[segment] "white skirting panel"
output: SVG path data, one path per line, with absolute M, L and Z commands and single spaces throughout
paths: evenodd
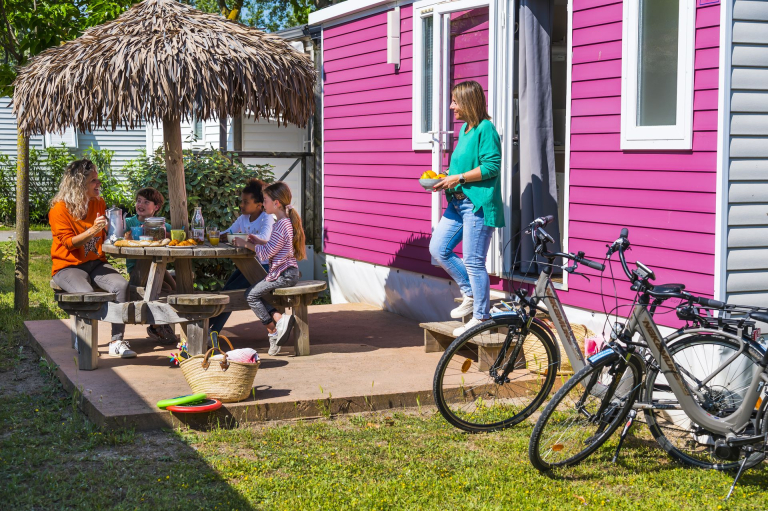
M 449 280 L 330 255 L 326 255 L 326 262 L 332 303 L 366 303 L 400 315 L 420 321 L 445 321 L 450 319 L 449 311 L 455 307 L 454 298 L 461 295 L 457 285 Z

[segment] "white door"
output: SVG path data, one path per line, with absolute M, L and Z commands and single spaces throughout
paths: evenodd
M 451 102 L 451 89 L 457 83 L 469 80 L 478 81 L 484 88 L 488 103 L 488 110 L 497 129 L 502 137 L 503 154 L 509 150 L 509 156 L 503 155 L 502 169 L 508 169 L 511 174 L 511 154 L 511 136 L 508 149 L 503 136 L 505 128 L 513 117 L 506 105 L 513 105 L 512 98 L 513 70 L 511 65 L 506 65 L 507 55 L 513 55 L 514 36 L 508 36 L 507 26 L 514 26 L 514 9 L 508 7 L 514 0 L 460 0 L 435 4 L 433 8 L 433 95 L 432 167 L 436 172 L 447 171 L 451 153 L 457 142 L 461 123 L 455 120 L 449 106 Z M 487 268 L 490 273 L 500 274 L 503 268 L 501 247 L 509 238 L 505 229 L 495 231 L 487 261 Z M 445 206 L 444 194 L 432 194 L 432 224 L 434 229 L 441 217 Z M 505 197 L 511 197 L 511 175 L 501 179 Z

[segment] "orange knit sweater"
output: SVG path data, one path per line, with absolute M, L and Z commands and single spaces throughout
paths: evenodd
M 87 216 L 82 220 L 74 218 L 68 210 L 64 202 L 59 202 L 54 205 L 49 212 L 49 218 L 52 234 L 52 245 L 51 249 L 52 265 L 52 276 L 64 268 L 81 264 L 98 259 L 107 262 L 101 247 L 106 237 L 106 230 L 95 236 L 84 245 L 80 247 L 73 247 L 72 238 L 84 232 L 93 226 L 94 221 L 98 215 L 105 215 L 105 201 L 101 198 L 89 202 Z

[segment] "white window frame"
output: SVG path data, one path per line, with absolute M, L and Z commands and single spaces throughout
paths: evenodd
M 45 133 L 44 142 L 45 147 L 59 147 L 62 143 L 67 146 L 65 147 L 77 149 L 78 147 L 78 134 L 76 128 L 69 126 L 61 133 Z
M 693 117 L 695 30 L 696 1 L 688 0 L 680 0 L 678 38 L 677 107 L 676 126 L 637 126 L 638 63 L 639 15 L 640 0 L 624 0 L 623 7 L 622 81 L 621 124 L 621 150 L 691 150 L 693 133 L 692 126 Z
M 434 134 L 421 132 L 423 99 L 422 94 L 423 81 L 421 72 L 423 61 L 423 39 L 422 20 L 427 17 L 433 18 L 433 43 L 436 32 L 439 35 L 439 27 L 435 26 L 433 7 L 440 0 L 424 0 L 413 4 L 413 31 L 412 54 L 413 64 L 412 77 L 412 150 L 417 151 L 431 151 Z M 437 77 L 434 72 L 434 52 L 433 55 L 433 86 Z M 437 104 L 433 93 L 433 105 Z M 434 105 L 433 108 L 433 131 L 434 129 Z

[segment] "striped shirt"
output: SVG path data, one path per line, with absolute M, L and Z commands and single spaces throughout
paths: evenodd
M 298 268 L 298 264 L 295 258 L 293 246 L 294 233 L 292 224 L 289 218 L 283 218 L 274 224 L 270 238 L 266 245 L 257 245 L 254 247 L 257 258 L 262 261 L 269 260 L 270 264 L 270 270 L 265 280 L 271 282 L 276 280 L 282 272 L 291 267 Z

